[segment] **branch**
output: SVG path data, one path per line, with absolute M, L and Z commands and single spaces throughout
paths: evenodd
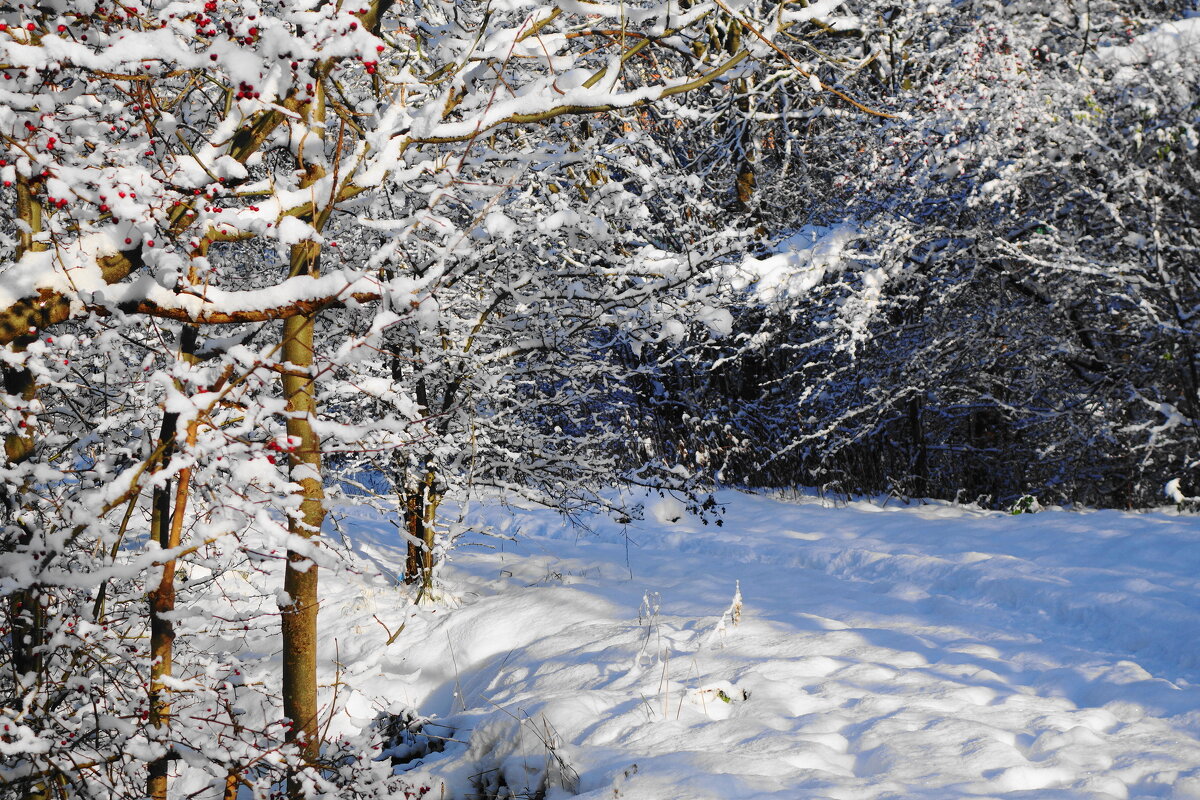
M 806 70 L 792 57 L 756 27 L 743 19 L 727 6 L 723 0 L 713 0 L 713 2 L 737 22 L 752 33 L 765 44 L 785 59 L 786 62 L 802 76 L 812 80 L 816 75 Z M 897 119 L 897 116 L 871 108 L 840 91 L 817 79 L 821 89 L 831 93 L 866 114 L 887 119 Z
M 58 291 L 43 288 L 36 297 L 24 298 L 0 310 L 0 346 L 9 344 L 31 332 L 65 321 L 71 317 L 73 297 Z M 120 281 L 143 265 L 140 249 L 118 253 L 100 258 L 97 262 L 105 282 L 110 284 Z
M 470 141 L 488 131 L 503 125 L 539 123 L 561 116 L 597 114 L 620 109 L 638 108 L 654 104 L 664 98 L 692 91 L 710 83 L 746 59 L 751 54 L 744 48 L 719 66 L 688 82 L 664 87 L 653 96 L 645 96 L 625 102 L 615 102 L 599 104 L 564 104 L 536 112 L 512 114 L 486 123 L 482 123 L 468 133 L 442 136 L 411 137 L 408 142 L 437 144 Z
M 325 309 L 344 307 L 348 302 L 368 303 L 380 300 L 383 294 L 376 292 L 357 292 L 312 298 L 301 299 L 269 307 L 228 311 L 223 311 L 216 307 L 193 311 L 180 306 L 163 306 L 152 300 L 135 301 L 119 304 L 117 309 L 126 314 L 140 314 L 199 325 L 222 325 L 260 322 L 290 318 L 299 315 L 310 315 Z M 88 306 L 92 310 L 102 313 L 108 311 L 106 306 Z
M 114 310 L 128 314 L 141 314 L 198 325 L 250 323 L 289 318 L 355 302 L 366 303 L 377 301 L 387 293 L 412 293 L 419 286 L 417 281 L 402 280 L 384 284 L 374 277 L 362 277 L 352 273 L 337 272 L 319 277 L 304 275 L 289 278 L 269 288 L 239 291 L 230 291 L 209 287 L 172 291 L 157 285 L 133 284 L 117 287 L 113 296 L 95 295 L 82 298 L 89 309 L 103 314 Z M 122 289 L 128 296 L 121 297 Z

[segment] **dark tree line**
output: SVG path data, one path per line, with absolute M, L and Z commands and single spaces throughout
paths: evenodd
M 1200 494 L 1198 371 L 1200 367 L 1200 174 L 1197 169 L 1196 28 L 1162 25 L 1185 14 L 1182 7 L 978 2 L 943 7 L 932 25 L 925 6 L 864 7 L 820 55 L 803 40 L 788 52 L 817 63 L 814 72 L 900 120 L 844 115 L 820 96 L 797 102 L 775 82 L 753 87 L 754 114 L 741 114 L 733 98 L 681 153 L 731 209 L 765 231 L 801 230 L 800 247 L 851 231 L 834 264 L 815 253 L 801 254 L 784 280 L 755 269 L 798 244 L 764 245 L 747 270 L 731 264 L 729 294 L 738 309 L 735 334 L 716 348 L 701 340 L 673 351 L 653 390 L 641 388 L 653 434 L 726 482 L 756 486 L 815 485 L 834 492 L 942 497 L 1007 508 L 1028 495 L 1045 502 L 1124 507 L 1159 505 L 1171 480 L 1185 496 Z M 724 155 L 750 141 L 757 184 L 749 203 L 737 187 L 746 162 Z M 709 144 L 711 129 L 754 131 L 730 135 L 716 152 Z M 829 148 L 835 140 L 860 157 L 838 159 Z

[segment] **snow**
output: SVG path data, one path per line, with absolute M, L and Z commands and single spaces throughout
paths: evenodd
M 834 12 L 843 4 L 845 0 L 816 0 L 818 1 L 798 10 L 789 10 L 784 15 L 785 22 L 795 24 L 825 17 Z
M 71 248 L 59 253 L 34 251 L 25 253 L 19 261 L 11 262 L 3 269 L 0 285 L 0 308 L 5 308 L 23 299 L 36 296 L 42 289 L 55 290 L 98 288 L 106 285 L 101 268 L 95 263 L 100 259 L 119 251 L 108 234 L 94 234 L 82 238 Z M 53 269 L 57 257 L 67 266 L 60 272 Z
M 290 246 L 306 240 L 321 241 L 320 235 L 306 222 L 294 216 L 285 216 L 280 221 L 277 228 L 277 236 L 280 244 Z
M 344 686 L 330 732 L 352 734 L 378 713 L 416 709 L 446 748 L 402 767 L 418 781 L 459 798 L 481 783 L 502 781 L 518 794 L 547 783 L 550 798 L 777 798 L 990 797 L 1015 795 L 1064 798 L 1197 797 L 1200 789 L 1200 518 L 1180 514 L 1046 511 L 1015 516 L 940 503 L 907 507 L 799 496 L 787 501 L 726 491 L 716 496 L 726 510 L 721 528 L 684 515 L 671 498 L 645 497 L 646 519 L 626 525 L 590 518 L 591 533 L 570 526 L 550 512 L 475 499 L 461 524 L 478 532 L 460 535 L 433 601 L 417 605 L 395 579 L 405 556 L 392 524 L 373 510 L 342 506 L 337 524 L 354 551 L 353 567 L 323 576 L 322 664 L 340 660 Z M 321 683 L 336 679 L 331 665 Z
M 1109 45 L 1098 48 L 1096 56 L 1100 61 L 1115 65 L 1125 65 L 1147 64 L 1157 61 L 1176 62 L 1200 57 L 1200 16 L 1163 23 L 1136 37 L 1127 45 Z
M 382 284 L 374 275 L 364 275 L 355 270 L 335 270 L 319 277 L 295 276 L 268 288 L 248 290 L 226 290 L 215 287 L 204 287 L 201 293 L 182 293 L 165 288 L 148 276 L 142 276 L 126 284 L 107 285 L 87 296 L 92 302 L 118 304 L 128 302 L 149 301 L 160 309 L 182 311 L 197 319 L 209 313 L 232 314 L 248 312 L 265 312 L 304 302 L 327 302 L 333 299 L 346 299 L 359 294 L 376 295 L 386 291 L 399 298 L 410 297 L 421 282 L 402 277 Z
M 742 261 L 731 268 L 729 278 L 736 289 L 746 292 L 763 303 L 775 303 L 805 295 L 824 280 L 827 274 L 844 269 L 850 259 L 844 252 L 859 234 L 850 224 L 831 228 L 811 226 L 803 228 L 779 242 L 767 254 L 746 256 Z

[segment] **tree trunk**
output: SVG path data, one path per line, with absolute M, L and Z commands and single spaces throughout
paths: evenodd
M 737 98 L 736 105 L 739 113 L 731 123 L 741 129 L 737 132 L 736 165 L 734 184 L 737 211 L 753 212 L 755 208 L 755 196 L 757 184 L 756 169 L 757 152 L 752 114 L 753 108 L 753 99 L 748 79 L 739 79 L 734 82 L 733 89 Z M 725 53 L 732 56 L 742 49 L 742 25 L 730 19 L 722 47 Z
M 13 670 L 19 687 L 21 677 L 32 674 L 41 682 L 44 663 L 42 649 L 46 642 L 46 606 L 48 599 L 40 588 L 35 584 L 12 592 L 8 601 Z M 45 252 L 49 245 L 35 239 L 43 229 L 43 210 L 28 178 L 18 175 L 16 190 L 18 219 L 23 223 L 14 259 L 19 260 L 28 252 Z M 10 467 L 28 461 L 34 454 L 36 444 L 35 427 L 29 424 L 23 432 L 6 436 L 4 443 L 5 463 Z M 4 492 L 1 498 L 8 523 L 18 526 L 21 530 L 16 546 L 27 549 L 34 538 L 34 530 L 18 520 L 20 512 L 26 505 L 26 483 L 14 496 Z M 27 404 L 32 404 L 37 395 L 37 384 L 33 373 L 23 368 L 4 368 L 5 392 L 18 396 Z M 50 797 L 53 777 L 29 785 L 24 794 L 25 800 L 39 800 Z M 14 351 L 20 352 L 36 340 L 36 334 L 22 333 L 13 338 Z
M 281 606 L 283 649 L 283 712 L 291 723 L 287 740 L 296 744 L 306 761 L 316 761 L 320 748 L 317 720 L 316 662 L 318 598 L 318 571 L 316 565 L 302 553 L 289 547 L 285 570 L 284 587 L 286 599 Z M 289 519 L 289 533 L 307 539 L 319 534 L 325 515 L 320 442 L 311 424 L 316 412 L 312 368 L 314 361 L 314 315 L 300 315 L 285 320 L 282 351 L 284 363 L 283 389 L 286 402 L 287 432 L 292 446 L 289 459 L 292 480 L 301 486 L 300 514 Z M 318 274 L 319 244 L 304 242 L 292 248 L 291 276 Z M 300 789 L 294 774 L 289 777 L 289 797 L 300 798 Z
M 409 584 L 419 584 L 423 594 L 432 588 L 432 578 L 434 563 L 434 547 L 436 531 L 436 515 L 442 496 L 437 490 L 438 484 L 436 471 L 428 470 L 418 484 L 408 487 L 400 498 L 403 511 L 405 532 L 409 535 L 405 574 L 405 582 Z
M 28 673 L 38 673 L 41 669 L 40 647 L 44 638 L 44 612 L 37 587 L 30 587 L 12 592 L 7 603 L 11 632 L 12 654 L 12 667 L 17 678 Z M 30 459 L 35 447 L 33 426 L 29 426 L 24 432 L 7 436 L 4 441 L 5 459 L 9 468 Z M 36 393 L 36 384 L 32 375 L 27 369 L 5 369 L 4 374 L 5 392 L 18 396 L 27 402 L 32 401 Z M 5 517 L 10 524 L 20 525 L 17 518 L 24 503 L 21 492 L 11 493 L 4 491 L 3 502 Z M 32 539 L 32 531 L 21 524 L 22 531 L 16 543 L 17 547 L 27 547 Z
M 301 487 L 299 513 L 289 516 L 289 532 L 293 538 L 286 555 L 283 597 L 280 602 L 282 643 L 282 682 L 283 712 L 290 722 L 285 739 L 296 746 L 302 761 L 312 765 L 320 755 L 316 678 L 318 603 L 318 569 L 315 563 L 295 547 L 296 539 L 311 539 L 319 534 L 325 517 L 321 444 L 312 424 L 317 412 L 314 382 L 314 325 L 318 311 L 285 318 L 282 337 L 282 385 L 285 403 L 290 479 Z M 317 80 L 312 100 L 297 108 L 313 139 L 308 146 L 320 154 L 325 117 L 324 80 Z M 319 276 L 320 243 L 308 239 L 291 247 L 289 277 Z M 296 156 L 301 188 L 308 188 L 326 175 L 319 159 L 305 162 L 303 147 Z M 290 800 L 301 800 L 303 793 L 295 763 L 288 770 L 287 793 Z M 307 220 L 318 231 L 322 230 L 333 208 L 330 204 Z M 322 79 L 332 62 L 323 62 L 317 71 Z
M 417 582 L 422 567 L 421 544 L 424 539 L 423 525 L 424 511 L 422 507 L 422 493 L 419 487 L 405 487 L 400 499 L 403 511 L 404 529 L 409 537 L 407 545 L 407 554 L 404 577 L 406 583 L 411 585 Z
M 151 636 L 150 640 L 149 723 L 161 737 L 165 735 L 170 719 L 170 702 L 164 679 L 172 675 L 175 631 L 169 615 L 174 611 L 176 599 L 175 580 L 176 562 L 173 558 L 164 564 L 158 586 L 149 593 Z M 151 534 L 164 550 L 174 549 L 181 544 L 182 527 L 190 486 L 191 468 L 184 468 L 179 474 L 173 507 L 169 480 L 154 489 L 152 499 Z M 168 785 L 168 769 L 171 756 L 170 752 L 153 760 L 149 765 L 146 793 L 151 800 L 166 800 Z M 177 432 L 178 413 L 165 413 L 160 434 L 161 455 L 158 460 L 160 468 L 169 465 L 174 451 Z M 179 358 L 189 362 L 194 355 L 198 336 L 195 326 L 184 326 L 180 336 Z M 195 445 L 196 423 L 193 419 L 188 426 L 186 441 L 188 446 Z
M 175 606 L 174 575 L 174 561 L 163 565 L 163 571 L 158 586 L 148 593 L 150 621 L 150 653 L 151 661 L 148 693 L 149 709 L 148 723 L 158 734 L 162 735 L 169 720 L 169 702 L 162 679 L 172 672 L 173 643 L 175 636 L 173 625 L 168 616 Z M 171 504 L 170 500 L 171 482 L 167 481 L 152 491 L 151 534 L 164 550 L 173 546 L 170 540 Z M 147 782 L 147 795 L 152 800 L 166 800 L 168 759 L 165 754 L 149 762 Z M 165 414 L 160 433 L 160 440 L 163 450 L 158 464 L 160 468 L 169 462 L 172 455 L 177 418 L 177 414 Z
M 40 673 L 42 665 L 41 647 L 45 637 L 45 612 L 42 596 L 35 585 L 14 592 L 8 597 L 12 648 L 12 665 L 17 677 L 31 673 Z M 28 252 L 43 252 L 48 246 L 34 238 L 43 230 L 43 210 L 27 178 L 19 176 L 17 180 L 17 216 L 23 224 L 15 256 L 18 261 Z M 9 435 L 4 440 L 5 462 L 11 467 L 27 461 L 34 454 L 35 444 L 34 426 L 30 425 L 22 432 Z M 27 405 L 36 398 L 37 386 L 33 374 L 25 368 L 6 368 L 2 371 L 6 393 L 20 397 Z M 17 521 L 24 502 L 23 489 L 15 495 L 4 492 L 3 500 L 4 510 L 9 522 L 22 528 L 17 547 L 27 547 L 33 539 L 33 531 Z M 14 340 L 14 350 L 20 352 L 36 340 L 36 336 L 26 334 Z
M 922 420 L 922 399 L 920 395 L 914 395 L 909 398 L 907 406 L 907 412 L 912 449 L 911 472 L 912 479 L 911 494 L 913 498 L 925 498 L 928 494 L 928 446 Z

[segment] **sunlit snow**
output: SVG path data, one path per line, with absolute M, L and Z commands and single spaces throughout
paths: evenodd
M 1200 797 L 1200 528 L 1200 518 L 1169 513 L 1044 512 L 1015 516 L 940 503 L 909 507 L 802 497 L 787 501 L 723 492 L 724 525 L 703 525 L 669 500 L 646 498 L 647 521 L 623 526 L 593 518 L 593 533 L 571 527 L 551 512 L 474 503 L 466 527 L 512 538 L 463 534 L 434 601 L 415 606 L 394 579 L 405 556 L 390 522 L 360 507 L 342 507 L 338 527 L 355 552 L 353 567 L 325 577 L 321 682 L 343 681 L 330 733 L 354 733 L 383 713 L 413 711 L 431 720 L 422 730 L 446 748 L 401 766 L 417 784 L 446 787 L 446 796 L 459 796 L 491 775 L 517 793 L 547 785 L 550 798 L 734 798 L 1033 797 Z

